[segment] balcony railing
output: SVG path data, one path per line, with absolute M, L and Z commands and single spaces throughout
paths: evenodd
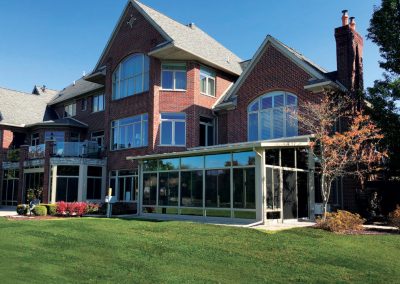
M 41 144 L 34 146 L 30 146 L 28 150 L 28 158 L 31 159 L 41 159 L 45 157 L 45 144 Z
M 98 143 L 95 141 L 87 141 L 85 142 L 56 142 L 53 147 L 53 156 L 60 157 L 73 157 L 94 158 L 100 158 L 100 149 Z

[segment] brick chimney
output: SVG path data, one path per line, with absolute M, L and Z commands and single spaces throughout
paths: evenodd
M 337 78 L 349 91 L 353 92 L 357 90 L 363 90 L 363 38 L 356 30 L 355 17 L 350 17 L 350 24 L 348 20 L 349 18 L 347 10 L 342 10 L 342 26 L 335 29 L 336 48 L 337 58 Z

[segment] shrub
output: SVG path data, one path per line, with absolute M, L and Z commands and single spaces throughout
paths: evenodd
M 17 206 L 16 211 L 18 215 L 25 215 L 29 212 L 28 211 L 29 206 L 25 204 L 20 204 L 18 205 Z
M 354 214 L 350 212 L 342 210 L 338 210 L 337 212 L 331 213 L 327 213 L 325 220 L 321 219 L 317 219 L 317 227 L 326 230 L 333 232 L 337 232 L 342 233 L 348 231 L 358 231 L 363 230 L 363 225 L 365 221 L 359 214 Z
M 400 206 L 398 205 L 397 204 L 397 208 L 389 214 L 389 223 L 394 226 L 400 229 Z
M 75 210 L 76 215 L 81 216 L 85 214 L 86 214 L 87 210 L 87 203 L 85 202 L 76 202 L 76 208 L 75 206 L 76 212 Z
M 53 216 L 57 215 L 57 204 L 40 204 L 46 207 L 47 209 L 47 214 Z
M 47 210 L 46 206 L 40 205 L 36 206 L 35 206 L 33 210 L 34 215 L 39 216 L 46 216 L 47 214 Z
M 63 201 L 61 201 L 56 203 L 56 211 L 58 215 L 66 215 L 67 213 L 67 203 Z
M 86 214 L 99 214 L 99 209 L 101 206 L 100 204 L 92 203 L 87 203 L 86 212 Z
M 87 213 L 87 203 L 85 202 L 69 202 L 59 201 L 61 202 L 57 202 L 57 211 L 56 209 L 57 214 L 67 216 L 81 216 Z

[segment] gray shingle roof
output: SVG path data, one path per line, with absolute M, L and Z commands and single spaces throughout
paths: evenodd
M 153 20 L 155 24 L 167 34 L 173 42 L 174 46 L 184 50 L 194 55 L 198 56 L 238 75 L 242 74 L 242 69 L 240 65 L 241 59 L 235 54 L 199 28 L 193 25 L 189 26 L 180 23 L 153 9 L 135 0 L 131 0 L 133 5 L 140 8 L 143 11 Z
M 53 105 L 59 103 L 73 99 L 81 95 L 86 94 L 93 91 L 98 90 L 103 88 L 103 85 L 87 81 L 86 81 L 82 78 L 81 78 L 74 82 L 76 83 L 70 85 L 62 90 L 56 95 L 54 99 L 49 102 L 49 105 Z
M 88 125 L 76 119 L 68 117 L 63 118 L 57 119 L 43 121 L 29 125 L 27 126 L 70 126 L 83 128 L 87 128 L 89 126 Z
M 54 113 L 47 107 L 47 103 L 55 96 L 51 94 L 36 95 L 8 89 L 4 88 L 0 88 L 0 124 L 22 127 L 26 125 L 54 118 Z

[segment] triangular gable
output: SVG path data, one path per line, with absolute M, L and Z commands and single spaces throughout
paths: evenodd
M 230 103 L 231 102 L 235 94 L 246 80 L 260 60 L 269 45 L 271 45 L 284 55 L 290 60 L 310 75 L 311 78 L 318 79 L 326 79 L 324 73 L 327 72 L 320 67 L 316 65 L 306 58 L 299 53 L 280 42 L 273 37 L 268 35 L 254 55 L 250 63 L 246 67 L 244 71 L 223 99 L 222 99 L 213 107 L 218 108 Z
M 153 19 L 150 18 L 136 2 L 135 0 L 129 0 L 126 4 L 110 36 L 104 49 L 103 50 L 93 71 L 94 72 L 100 68 L 100 64 L 110 48 L 114 39 L 118 33 L 118 31 L 123 23 L 124 17 L 129 7 L 130 4 L 157 30 L 166 41 L 171 41 L 171 38 L 155 23 Z

